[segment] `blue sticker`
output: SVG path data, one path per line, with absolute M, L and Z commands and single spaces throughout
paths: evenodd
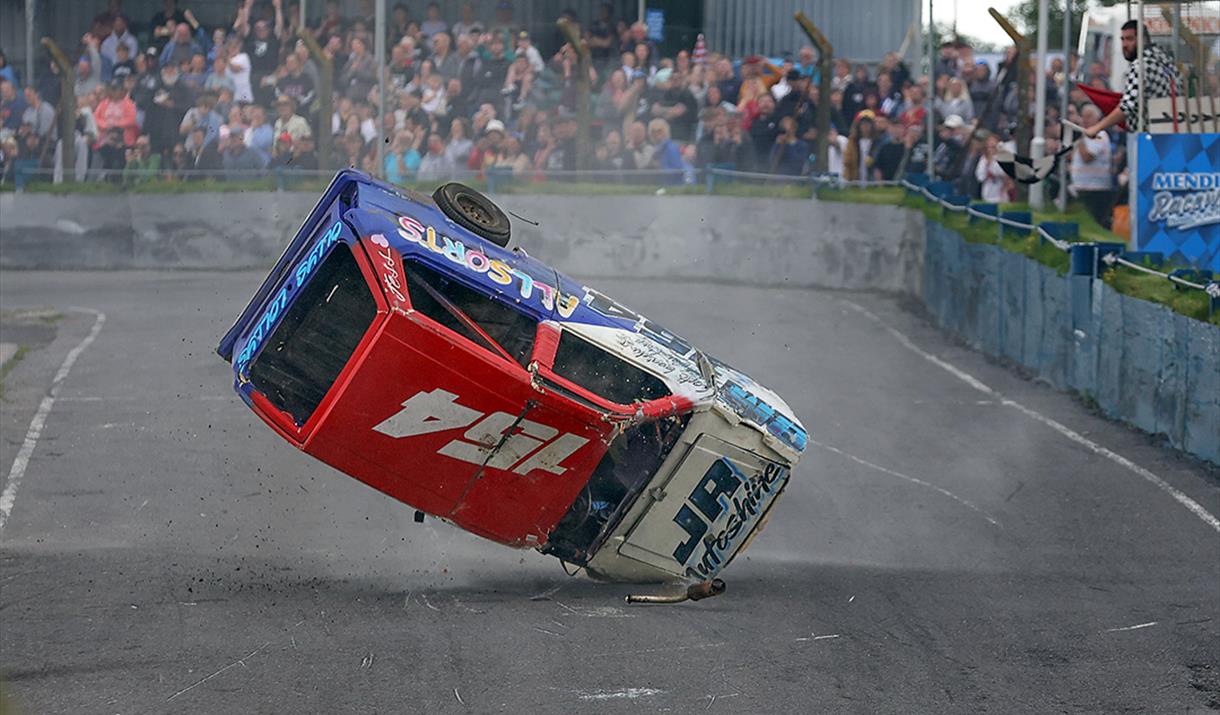
M 285 283 L 268 305 L 252 331 L 236 361 L 238 375 L 244 375 L 246 367 L 263 342 L 272 332 L 286 308 L 291 298 L 304 284 L 339 238 L 342 230 L 342 223 L 336 222 L 325 232 L 309 252 L 297 265 L 296 270 L 292 273 L 294 280 Z

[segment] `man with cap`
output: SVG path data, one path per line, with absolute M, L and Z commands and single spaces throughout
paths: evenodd
M 952 114 L 945 118 L 938 130 L 937 137 L 938 141 L 933 153 L 933 161 L 938 175 L 945 176 L 952 174 L 963 147 L 960 135 L 966 124 L 960 115 Z
M 493 36 L 500 36 L 504 42 L 506 46 L 511 44 L 512 32 L 515 24 L 513 18 L 513 3 L 509 0 L 500 0 L 496 3 L 495 12 L 495 21 L 492 25 L 489 31 Z
M 119 129 L 122 133 L 122 142 L 124 146 L 133 146 L 139 134 L 139 126 L 135 104 L 128 95 L 123 80 L 117 80 L 112 82 L 108 89 L 108 96 L 97 105 L 94 116 L 101 134 L 113 129 Z

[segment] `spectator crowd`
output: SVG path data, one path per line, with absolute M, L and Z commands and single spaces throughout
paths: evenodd
M 241 177 L 267 171 L 354 166 L 396 181 L 437 181 L 465 173 L 499 172 L 528 180 L 544 180 L 552 171 L 577 169 L 578 55 L 558 31 L 536 39 L 517 22 L 510 0 L 497 2 L 493 17 L 477 17 L 470 3 L 432 3 L 395 4 L 389 12 L 386 67 L 376 66 L 371 1 L 349 17 L 331 0 L 305 29 L 334 63 L 333 115 L 319 116 L 320 69 L 298 32 L 301 22 L 298 0 L 241 0 L 224 23 L 208 27 L 173 0 L 150 18 L 128 19 L 119 0 L 110 0 L 81 38 L 73 71 L 77 109 L 73 135 L 77 178 L 129 182 L 209 176 Z M 821 98 L 814 49 L 805 46 L 774 63 L 762 57 L 730 58 L 701 43 L 663 58 L 644 24 L 614 17 L 609 3 L 587 19 L 568 13 L 589 48 L 592 122 L 591 168 L 613 172 L 664 170 L 680 181 L 694 169 L 717 167 L 773 174 L 800 175 L 811 172 L 818 105 L 830 103 L 829 171 L 850 180 L 888 180 L 935 165 L 938 176 L 955 180 L 966 195 L 993 201 L 1010 200 L 1015 189 L 996 161 L 1000 147 L 1013 140 L 1020 104 L 1012 48 L 995 73 L 963 43 L 946 42 L 939 50 L 933 88 L 892 52 L 874 67 L 839 59 L 833 65 L 829 97 Z M 49 169 L 58 163 L 60 71 L 49 59 L 24 87 L 0 52 L 0 174 L 8 182 L 18 166 Z M 1074 193 L 1113 197 L 1115 176 L 1124 172 L 1121 143 L 1113 132 L 1079 144 L 1070 161 Z M 1065 69 L 1102 88 L 1108 71 L 1098 64 L 1081 73 L 1057 60 L 1048 66 L 1048 152 L 1059 148 L 1058 85 Z M 1079 90 L 1072 92 L 1068 118 L 1084 125 L 1098 113 Z M 321 161 L 317 139 L 330 131 L 333 156 Z M 938 129 L 929 147 L 925 126 L 929 107 Z M 379 106 L 379 72 L 387 79 L 386 107 Z M 378 166 L 379 123 L 385 137 L 384 163 Z

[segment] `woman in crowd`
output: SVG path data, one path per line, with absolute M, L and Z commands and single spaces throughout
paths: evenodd
M 937 99 L 936 108 L 938 114 L 942 117 L 948 117 L 952 115 L 958 115 L 965 123 L 970 123 L 974 117 L 974 103 L 969 91 L 961 79 L 954 77 L 948 80 L 942 96 Z
M 871 151 L 874 139 L 873 135 L 874 125 L 872 114 L 865 109 L 853 123 L 843 154 L 843 176 L 846 180 L 853 181 L 865 180 L 870 176 L 872 160 Z

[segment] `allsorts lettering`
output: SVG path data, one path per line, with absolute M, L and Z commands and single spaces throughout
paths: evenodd
M 244 375 L 246 366 L 258 350 L 264 340 L 269 336 L 288 303 L 289 297 L 303 285 L 341 235 L 342 224 L 337 222 L 330 226 L 299 264 L 293 274 L 294 280 L 284 284 L 269 304 L 252 331 L 237 359 L 237 373 Z
M 570 318 L 580 303 L 580 299 L 573 295 L 564 295 L 555 287 L 536 279 L 532 276 L 499 260 L 490 258 L 480 249 L 467 247 L 464 243 L 439 233 L 431 226 L 426 227 L 416 220 L 408 216 L 400 216 L 398 233 L 404 239 L 422 246 L 473 273 L 483 275 L 499 285 L 508 286 L 515 284 L 522 300 L 530 300 L 537 291 L 539 302 L 548 310 L 555 310 L 563 318 Z

